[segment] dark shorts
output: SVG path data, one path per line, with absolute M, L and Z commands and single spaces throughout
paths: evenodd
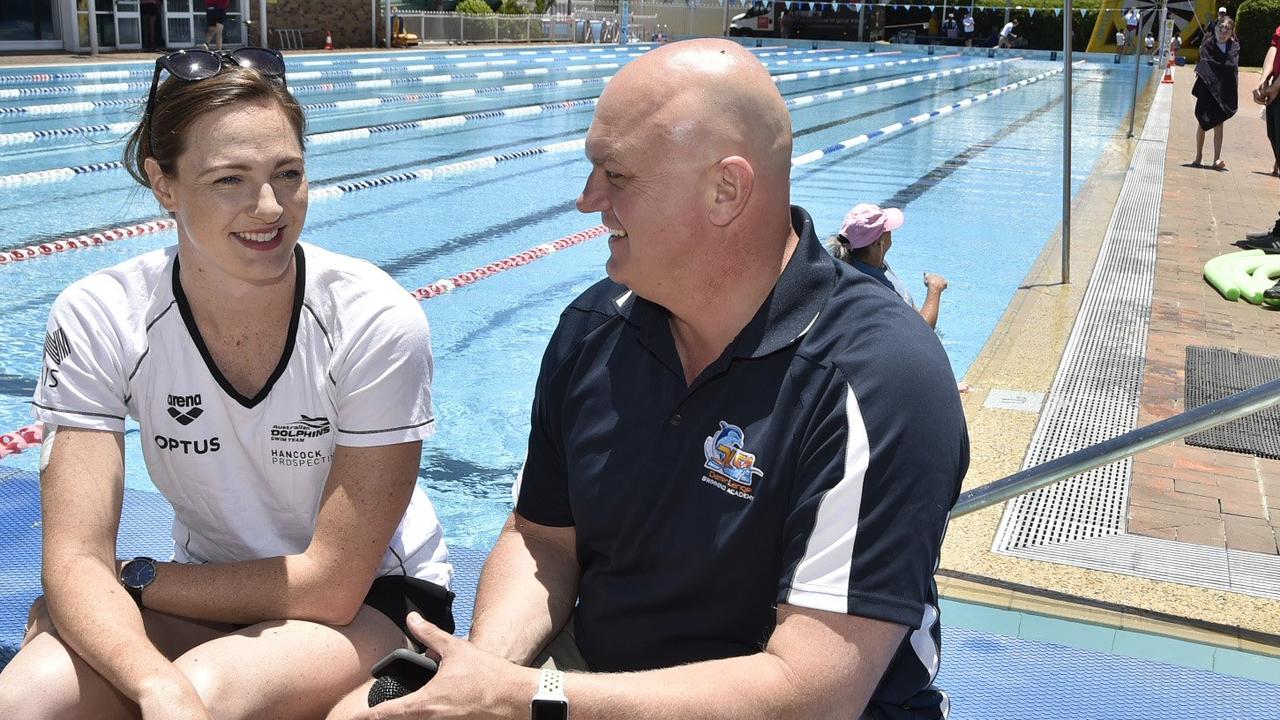
M 225 9 L 210 7 L 206 7 L 206 26 L 211 27 L 218 25 L 224 25 L 225 23 L 227 12 Z
M 407 627 L 406 618 L 409 612 L 416 611 L 427 620 L 449 633 L 455 632 L 455 624 L 451 607 L 456 594 L 432 582 L 403 575 L 389 575 L 375 579 L 363 603 L 379 611 L 394 622 L 406 636 L 413 638 Z
M 160 15 L 159 3 L 154 4 L 140 4 L 139 9 L 140 16 L 146 17 L 148 16 L 159 17 Z

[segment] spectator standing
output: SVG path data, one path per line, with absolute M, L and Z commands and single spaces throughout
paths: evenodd
M 1195 114 L 1198 123 L 1196 156 L 1191 165 L 1199 167 L 1202 162 L 1203 146 L 1206 132 L 1213 129 L 1214 159 L 1211 168 L 1225 172 L 1227 166 L 1221 155 L 1223 139 L 1223 124 L 1237 112 L 1238 92 L 1239 42 L 1233 37 L 1234 23 L 1229 17 L 1215 24 L 1215 37 L 1207 38 L 1201 48 L 1200 57 L 1195 67 L 1196 77 L 1191 94 L 1196 97 Z
M 962 22 L 964 39 L 966 47 L 971 47 L 975 34 L 975 22 L 972 11 L 964 15 Z
M 1014 18 L 1005 24 L 999 34 L 998 45 L 999 48 L 1012 48 L 1018 37 L 1015 32 L 1019 22 L 1017 18 Z
M 1133 52 L 1137 53 L 1138 29 L 1141 21 L 1141 17 L 1140 13 L 1136 7 L 1131 6 L 1124 15 L 1125 26 L 1126 30 L 1126 40 L 1125 45 L 1132 48 Z
M 141 23 L 142 45 L 144 50 L 153 51 L 161 49 L 165 43 L 161 34 L 160 30 L 163 25 L 161 21 L 161 0 L 139 0 L 139 11 Z
M 954 17 L 954 13 L 948 13 L 947 17 L 942 26 L 943 33 L 947 39 L 952 40 L 957 39 L 959 35 L 959 29 L 958 24 Z
M 1273 176 L 1280 176 L 1280 102 L 1276 101 L 1280 93 L 1280 25 L 1273 33 L 1268 50 L 1260 70 L 1261 77 L 1259 82 L 1252 92 L 1254 101 L 1265 106 L 1264 116 L 1272 153 L 1273 165 L 1271 172 Z
M 229 8 L 229 0 L 206 0 L 206 32 L 205 45 L 208 49 L 212 44 L 215 50 L 223 50 L 223 40 L 224 28 Z

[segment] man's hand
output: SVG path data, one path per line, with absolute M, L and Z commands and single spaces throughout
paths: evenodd
M 944 276 L 932 273 L 924 273 L 924 283 L 928 291 L 935 291 L 939 293 L 948 288 L 948 282 Z
M 538 687 L 538 670 L 521 667 L 477 648 L 465 639 L 457 638 L 428 622 L 415 612 L 408 616 L 408 628 L 433 654 L 438 655 L 439 671 L 427 684 L 417 691 L 398 699 L 385 702 L 357 716 L 357 720 L 418 720 L 442 718 L 502 719 L 527 716 L 530 702 Z

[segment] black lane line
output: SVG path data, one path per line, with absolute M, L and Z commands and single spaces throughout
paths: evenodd
M 920 178 L 903 188 L 881 203 L 882 207 L 904 208 L 980 155 L 993 147 L 1002 140 L 1019 131 L 1062 103 L 1063 99 L 1060 95 L 1015 122 L 992 134 L 985 139 L 974 144 L 941 163 Z
M 990 78 L 974 80 L 961 85 L 944 88 L 926 95 L 916 96 L 906 101 L 889 105 L 879 106 L 855 115 L 847 116 L 828 122 L 819 124 L 794 133 L 792 138 L 797 138 L 861 120 L 890 111 L 899 110 L 923 101 L 946 95 L 978 85 L 991 82 Z
M 534 141 L 563 139 L 586 132 L 588 126 L 578 129 L 536 138 L 495 145 L 387 166 L 370 170 L 314 180 L 316 184 L 335 184 L 350 180 L 391 173 L 429 163 L 458 159 L 474 153 L 514 148 Z M 0 252 L 7 251 L 67 237 L 99 232 L 120 225 L 111 225 L 94 228 L 39 235 L 9 245 L 0 245 Z M 816 93 L 833 88 L 854 87 L 858 82 L 848 83 L 846 79 L 812 88 L 783 93 L 783 97 L 795 97 Z M 316 152 L 319 157 L 333 157 L 350 152 L 368 152 L 368 147 L 354 146 L 334 150 L 330 152 Z M 912 75 L 915 71 L 905 71 L 867 79 L 868 82 L 879 82 Z M 9 206 L 11 210 L 46 204 L 50 199 L 46 197 L 27 203 L 21 203 Z M 153 216 L 123 221 L 129 225 L 154 220 Z M 407 137 L 387 142 L 383 146 L 420 139 Z M 454 128 L 442 134 L 449 134 L 475 128 Z M 134 188 L 111 188 L 106 191 L 130 190 Z M 900 108 L 900 104 L 883 108 L 889 110 Z M 54 199 L 66 200 L 72 197 L 63 195 Z M 861 119 L 867 115 L 860 115 L 850 119 Z M 929 99 L 932 95 L 921 99 Z
M 569 302 L 563 298 L 572 295 L 575 282 L 565 281 L 547 287 L 536 293 L 523 297 L 521 301 L 493 314 L 484 324 L 476 328 L 447 347 L 439 349 L 436 357 L 453 357 L 494 331 L 507 320 L 515 318 L 525 311 L 527 306 L 540 304 L 546 302 L 553 302 L 562 305 Z M 598 270 L 597 279 L 603 279 L 606 275 L 602 264 Z
M 1059 96 L 984 140 L 974 144 L 952 158 L 939 165 L 885 202 L 892 202 L 909 189 L 925 182 L 936 173 L 942 173 L 927 186 L 921 186 L 905 203 L 915 199 L 983 151 L 990 148 L 993 143 L 1019 129 L 1042 115 L 1063 99 Z M 795 182 L 805 179 L 834 165 L 838 165 L 860 154 L 862 150 L 873 146 L 870 143 L 830 156 L 832 163 L 814 163 L 792 177 L 793 187 Z M 891 137 L 901 137 L 924 128 L 928 123 L 908 126 Z M 944 169 L 948 164 L 961 163 L 949 169 Z M 900 207 L 896 205 L 883 205 L 891 207 Z
M 409 270 L 413 270 L 449 253 L 501 235 L 514 232 L 531 224 L 541 222 L 561 214 L 576 210 L 576 204 L 574 199 L 548 207 L 469 233 L 451 238 L 438 245 L 411 252 L 399 258 L 379 265 L 385 272 L 394 276 L 398 273 Z

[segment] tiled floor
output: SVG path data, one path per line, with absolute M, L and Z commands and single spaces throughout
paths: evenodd
M 1230 169 L 1226 172 L 1185 166 L 1194 158 L 1196 126 L 1190 89 L 1195 77 L 1188 67 L 1176 76 L 1159 230 L 1159 245 L 1139 425 L 1145 425 L 1184 411 L 1185 348 L 1189 345 L 1212 345 L 1260 355 L 1280 356 L 1280 312 L 1221 297 L 1201 276 L 1206 260 L 1240 249 L 1231 245 L 1247 232 L 1271 227 L 1280 208 L 1280 178 L 1270 177 L 1271 155 L 1262 120 L 1247 91 L 1257 83 L 1257 74 L 1241 73 L 1239 113 L 1225 124 L 1223 158 Z M 1280 461 L 1191 446 L 1180 442 L 1135 456 L 1129 505 L 1129 531 L 1139 535 L 1276 555 L 1280 541 Z M 1205 141 L 1205 162 L 1212 161 L 1212 133 Z

